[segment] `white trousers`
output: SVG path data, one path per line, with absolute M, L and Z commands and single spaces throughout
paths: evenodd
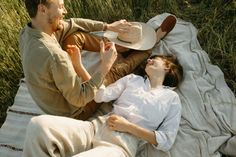
M 23 152 L 23 157 L 85 157 L 112 157 L 130 157 L 135 156 L 136 150 L 137 152 L 138 139 L 133 136 L 128 134 L 111 131 L 107 128 L 105 122 L 105 118 L 101 117 L 96 119 L 91 122 L 87 121 L 82 121 L 69 118 L 56 116 L 46 115 L 36 117 L 32 118 L 27 128 L 26 138 L 25 140 Z

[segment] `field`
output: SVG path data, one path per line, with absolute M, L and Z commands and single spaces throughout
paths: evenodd
M 213 64 L 218 65 L 224 73 L 227 84 L 236 96 L 236 54 L 235 50 L 236 42 L 235 30 L 236 22 L 236 4 L 235 0 L 152 0 L 65 0 L 66 7 L 68 11 L 66 18 L 75 17 L 80 17 L 109 22 L 121 19 L 126 19 L 129 21 L 140 21 L 145 22 L 152 17 L 163 12 L 169 12 L 186 21 L 192 22 L 195 27 L 199 30 L 198 37 L 200 43 L 202 47 L 208 54 Z M 29 20 L 27 13 L 26 13 L 23 0 L 5 0 L 0 2 L 0 66 L 0 126 L 4 121 L 6 114 L 7 107 L 13 105 L 14 97 L 18 88 L 19 80 L 24 77 L 22 69 L 20 55 L 18 45 L 18 35 L 20 30 Z

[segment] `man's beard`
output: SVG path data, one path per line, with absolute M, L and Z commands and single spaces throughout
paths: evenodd
M 55 27 L 53 27 L 53 30 L 55 32 L 59 30 L 62 30 L 63 28 L 63 24 L 59 22 Z M 48 22 L 48 23 L 52 25 L 52 26 L 54 26 L 54 20 L 55 22 L 54 18 L 55 19 L 54 17 L 49 17 Z
M 63 28 L 63 24 L 59 23 L 57 26 L 56 31 L 62 30 Z

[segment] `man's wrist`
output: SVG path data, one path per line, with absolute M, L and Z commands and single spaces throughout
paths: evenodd
M 103 76 L 107 76 L 106 75 L 110 70 L 111 68 L 105 65 L 106 66 L 101 66 L 101 72 Z

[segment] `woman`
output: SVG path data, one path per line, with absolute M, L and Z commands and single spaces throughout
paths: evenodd
M 178 94 L 171 89 L 177 87 L 181 81 L 183 73 L 182 68 L 173 57 L 155 56 L 147 60 L 145 71 L 148 77 L 143 77 L 132 74 L 122 78 L 107 87 L 103 87 L 98 90 L 95 100 L 98 102 L 115 100 L 113 112 L 107 115 L 99 117 L 91 122 L 76 120 L 64 117 L 48 116 L 50 115 L 36 117 L 31 120 L 28 130 L 24 149 L 27 147 L 27 151 L 24 150 L 24 156 L 32 156 L 36 155 L 45 156 L 70 156 L 75 155 L 76 157 L 87 156 L 103 156 L 124 157 L 131 157 L 135 156 L 139 142 L 147 142 L 151 144 L 157 149 L 165 151 L 169 150 L 174 142 L 178 129 L 181 113 L 181 106 Z
M 124 150 L 119 152 L 125 156 L 135 156 L 137 145 L 140 140 L 143 140 L 151 144 L 158 149 L 165 151 L 169 150 L 174 142 L 177 132 L 181 115 L 181 106 L 179 98 L 176 92 L 171 89 L 177 87 L 182 80 L 183 72 L 182 68 L 174 57 L 152 56 L 147 62 L 145 70 L 147 77 L 142 77 L 137 75 L 131 74 L 124 77 L 107 87 L 101 87 L 98 91 L 94 101 L 99 102 L 107 102 L 115 100 L 114 104 L 113 113 L 107 116 L 106 125 L 95 135 L 95 139 L 103 140 L 118 145 Z M 90 150 L 82 154 L 82 156 L 86 156 L 94 154 L 98 154 L 99 150 L 97 149 L 96 151 Z M 112 133 L 109 135 L 109 131 L 117 131 L 119 132 Z M 109 130 L 103 128 L 107 126 Z M 108 132 L 105 134 L 102 132 Z

